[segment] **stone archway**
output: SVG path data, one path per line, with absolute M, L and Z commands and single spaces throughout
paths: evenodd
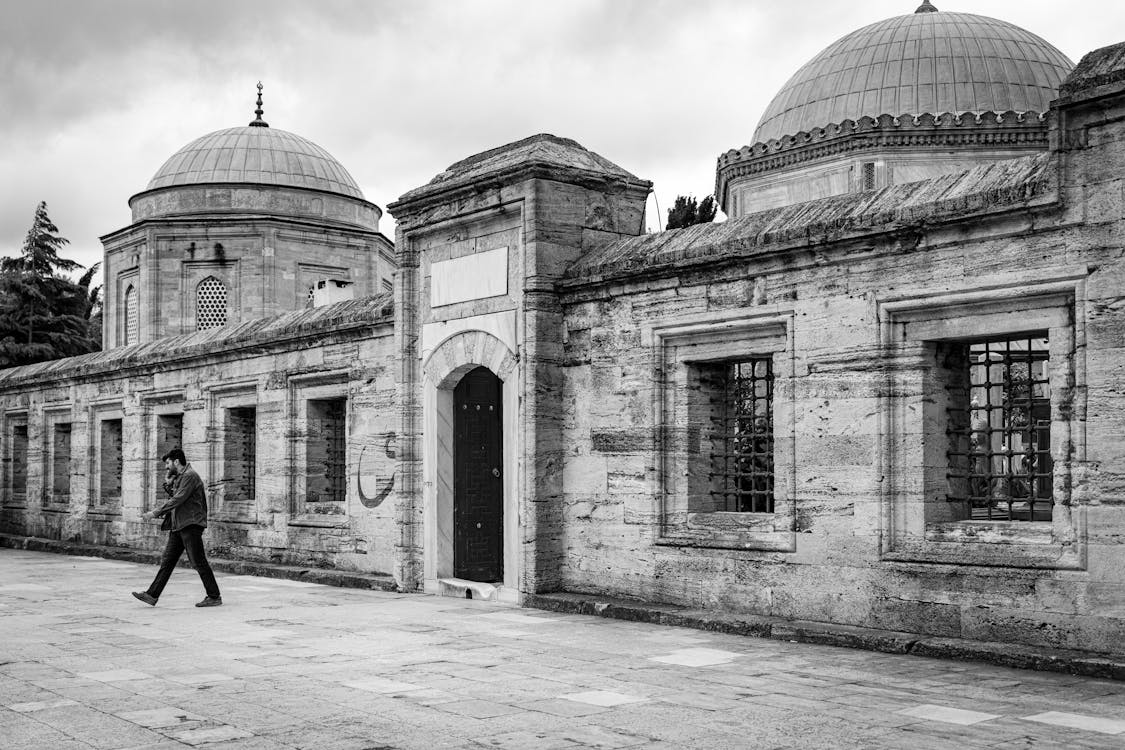
M 512 601 L 517 601 L 520 565 L 518 490 L 520 476 L 518 422 L 518 359 L 504 342 L 484 331 L 470 330 L 454 334 L 437 345 L 423 363 L 423 427 L 422 466 L 424 587 L 427 591 L 438 593 L 455 578 L 454 521 L 455 486 L 454 467 L 454 391 L 467 374 L 483 367 L 500 381 L 502 464 L 502 575 L 494 587 L 485 587 L 486 595 Z

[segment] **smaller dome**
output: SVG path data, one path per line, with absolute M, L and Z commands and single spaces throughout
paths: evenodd
M 308 140 L 292 133 L 274 128 L 245 126 L 225 129 L 205 135 L 191 142 L 172 155 L 156 173 L 145 190 L 177 186 L 223 183 L 237 183 L 273 185 L 322 191 L 365 200 L 356 182 L 342 165 L 324 149 Z

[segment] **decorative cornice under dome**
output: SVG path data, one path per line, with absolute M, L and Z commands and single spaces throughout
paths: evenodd
M 1048 116 L 1046 112 L 998 112 L 964 113 L 883 115 L 843 121 L 829 126 L 731 150 L 719 156 L 717 162 L 715 195 L 721 205 L 726 206 L 726 191 L 733 179 L 786 168 L 838 155 L 882 148 L 906 148 L 911 149 L 946 146 L 1048 148 Z

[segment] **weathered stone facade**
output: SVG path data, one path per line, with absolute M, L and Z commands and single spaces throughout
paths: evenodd
M 585 254 L 563 280 L 565 445 L 563 528 L 567 531 L 562 588 L 735 611 L 983 640 L 1120 653 L 1125 628 L 1125 586 L 1116 573 L 1125 562 L 1125 515 L 1119 510 L 1121 339 L 1125 318 L 1118 310 L 1125 270 L 1125 127 L 1125 72 L 1099 72 L 1125 54 L 1120 46 L 1088 56 L 1061 91 L 1051 153 L 979 168 L 963 175 L 805 204 L 711 225 L 619 241 Z M 1054 512 L 1049 522 L 955 520 L 950 514 L 946 389 L 941 382 L 943 345 L 1041 330 L 1049 341 Z M 774 514 L 690 512 L 686 475 L 694 448 L 684 436 L 703 427 L 686 406 L 684 374 L 694 361 L 755 354 L 773 357 L 776 503 Z
M 324 282 L 348 286 L 347 298 L 375 295 L 391 289 L 394 266 L 392 243 L 379 232 L 380 208 L 366 200 L 346 170 L 319 146 L 291 133 L 268 127 L 260 118 L 247 127 L 226 129 L 202 137 L 182 148 L 163 165 L 144 191 L 130 198 L 133 224 L 101 238 L 104 246 L 104 308 L 103 339 L 107 347 L 123 346 L 304 309 L 315 304 L 317 286 Z
M 4 534 L 152 548 L 160 538 L 139 516 L 155 499 L 159 454 L 179 442 L 208 484 L 214 512 L 209 544 L 223 555 L 393 575 L 400 588 L 517 601 L 550 591 L 616 596 L 704 609 L 1125 656 L 1123 463 L 1121 394 L 1125 389 L 1125 44 L 1090 53 L 1064 83 L 1048 115 L 1050 150 L 935 178 L 761 211 L 716 224 L 643 235 L 647 182 L 567 139 L 538 135 L 465 159 L 389 206 L 398 220 L 394 296 L 375 296 L 231 325 L 0 373 Z
M 408 547 L 421 562 L 419 577 L 428 590 L 439 590 L 441 579 L 454 578 L 454 432 L 456 428 L 453 388 L 470 369 L 485 367 L 503 382 L 503 465 L 495 468 L 504 476 L 502 496 L 502 571 L 495 580 L 502 598 L 518 599 L 520 592 L 557 588 L 565 550 L 561 511 L 562 472 L 566 459 L 563 419 L 560 330 L 565 326 L 555 287 L 567 267 L 593 244 L 642 231 L 645 199 L 650 185 L 569 140 L 541 134 L 455 164 L 428 185 L 406 194 L 390 207 L 397 219 L 398 288 L 395 295 L 401 364 L 403 488 L 422 516 Z
M 159 548 L 163 543 L 157 524 L 140 520 L 140 514 L 162 500 L 160 455 L 180 445 L 207 485 L 211 512 L 209 546 L 221 554 L 240 558 L 393 574 L 398 530 L 394 502 L 386 502 L 394 481 L 394 408 L 393 325 L 388 294 L 229 327 L 0 372 L 0 401 L 3 405 L 4 467 L 3 529 L 7 533 L 84 543 Z M 317 405 L 336 402 L 344 411 L 342 473 L 335 467 L 343 492 L 329 498 L 311 486 L 309 452 L 318 439 Z M 116 428 L 123 437 L 114 456 L 105 444 Z

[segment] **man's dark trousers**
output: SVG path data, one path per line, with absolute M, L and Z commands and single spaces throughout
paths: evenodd
M 220 598 L 220 591 L 211 568 L 207 560 L 202 540 L 203 527 L 198 525 L 189 525 L 178 531 L 170 531 L 159 569 L 154 580 L 146 592 L 158 599 L 184 551 L 186 551 L 190 562 L 201 578 L 207 597 Z

